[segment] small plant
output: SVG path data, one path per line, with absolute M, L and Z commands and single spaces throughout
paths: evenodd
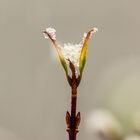
M 66 76 L 68 82 L 71 88 L 71 112 L 70 114 L 67 110 L 66 117 L 67 131 L 69 135 L 69 140 L 76 140 L 76 134 L 77 134 L 79 130 L 78 129 L 80 122 L 81 119 L 80 112 L 77 113 L 76 111 L 77 97 L 77 89 L 81 81 L 83 72 L 85 66 L 87 53 L 87 47 L 89 38 L 93 35 L 92 34 L 98 31 L 98 29 L 96 28 L 91 29 L 89 32 L 85 33 L 84 34 L 82 41 L 78 44 L 70 44 L 72 43 L 64 44 L 62 47 L 61 45 L 57 43 L 56 36 L 55 32 L 57 31 L 53 28 L 46 28 L 45 32 L 44 30 L 43 33 L 45 38 L 49 38 L 50 39 L 58 54 L 59 58 L 60 61 L 64 69 Z M 72 73 L 69 73 L 68 68 L 70 68 L 71 72 Z

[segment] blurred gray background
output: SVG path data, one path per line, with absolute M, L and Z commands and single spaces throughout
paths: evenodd
M 126 133 L 130 132 L 133 128 L 132 119 L 134 114 L 140 111 L 140 36 L 140 0 L 0 0 L 0 139 L 5 140 L 67 140 L 65 120 L 65 112 L 70 109 L 70 89 L 65 78 L 64 72 L 55 55 L 49 40 L 44 39 L 41 31 L 47 27 L 54 27 L 57 31 L 57 38 L 60 42 L 65 43 L 69 42 L 73 43 L 77 43 L 81 40 L 83 33 L 94 27 L 98 27 L 99 31 L 89 42 L 88 59 L 81 84 L 79 88 L 78 101 L 78 110 L 82 115 L 82 121 L 80 127 L 80 132 L 78 135 L 78 140 L 90 140 L 91 138 L 85 123 L 89 113 L 96 109 L 100 109 L 104 108 L 110 110 L 120 122 Z

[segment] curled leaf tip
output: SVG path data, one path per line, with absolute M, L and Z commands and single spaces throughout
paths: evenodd
M 49 38 L 52 40 L 56 40 L 56 33 L 55 35 L 56 31 L 54 28 L 48 27 L 50 28 L 45 28 L 47 29 L 43 31 L 44 37 L 48 39 Z
M 91 30 L 93 30 L 93 34 L 94 33 L 98 32 L 98 28 L 95 27 Z

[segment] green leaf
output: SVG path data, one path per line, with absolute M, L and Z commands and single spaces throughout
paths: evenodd
M 54 44 L 59 57 L 59 59 L 65 71 L 66 75 L 67 77 L 68 75 L 68 70 L 66 62 L 64 57 L 62 53 L 61 54 L 61 50 L 56 43 Z
M 85 38 L 81 52 L 80 56 L 79 67 L 80 75 L 81 77 L 85 66 L 87 54 L 87 48 L 88 42 L 90 35 L 93 30 L 90 30 L 87 34 L 86 38 Z
M 43 31 L 43 35 L 44 33 L 47 37 L 48 35 L 48 37 L 52 42 L 56 50 L 59 57 L 59 59 L 65 71 L 67 78 L 68 79 L 69 78 L 68 75 L 69 77 L 68 72 L 67 65 L 63 55 L 59 46 L 60 46 L 56 41 L 56 39 L 53 39 L 51 35 L 46 31 Z

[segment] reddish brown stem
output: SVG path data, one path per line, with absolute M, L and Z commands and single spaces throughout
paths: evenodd
M 70 127 L 71 130 L 69 134 L 69 140 L 76 140 L 76 136 L 77 132 L 76 127 L 76 110 L 77 96 L 77 89 L 73 88 L 72 88 L 71 103 L 71 116 L 70 121 L 71 125 L 70 123 L 71 129 Z

